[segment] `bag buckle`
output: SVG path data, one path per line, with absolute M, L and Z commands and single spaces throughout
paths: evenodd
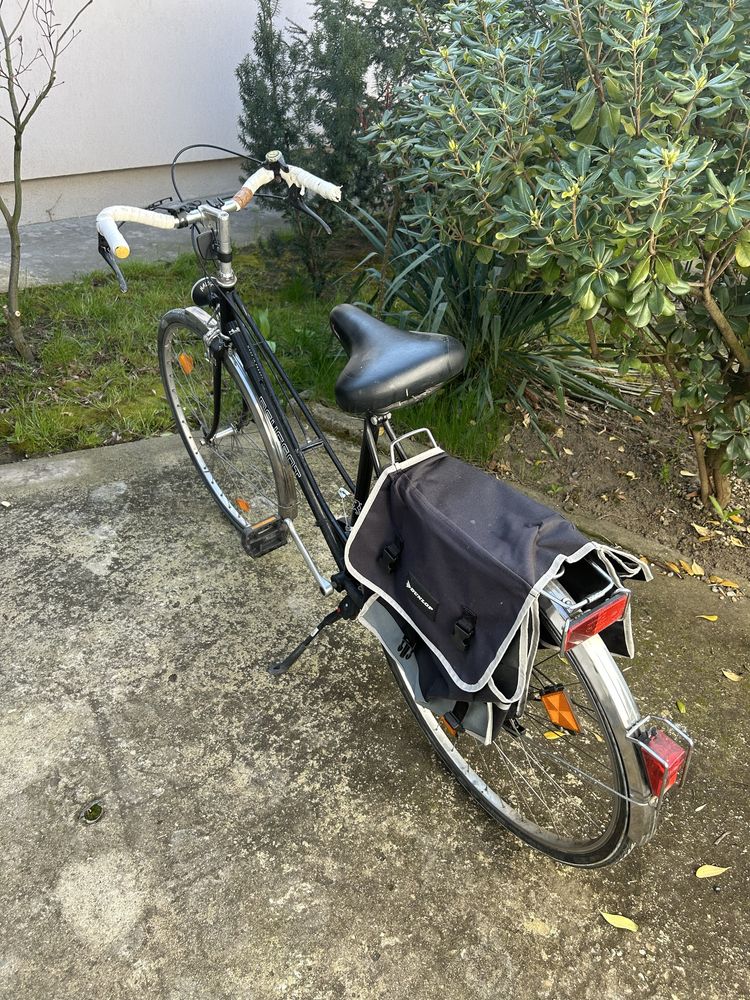
M 454 643 L 459 650 L 463 651 L 467 651 L 474 637 L 477 618 L 476 614 L 464 607 L 461 617 L 455 622 L 452 636 Z
M 400 559 L 403 548 L 403 542 L 400 538 L 396 538 L 392 542 L 385 545 L 378 557 L 378 562 L 385 570 L 388 574 L 392 574 L 395 570 Z

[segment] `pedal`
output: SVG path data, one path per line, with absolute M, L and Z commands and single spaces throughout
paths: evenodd
M 242 545 L 246 552 L 254 558 L 258 558 L 286 544 L 288 539 L 288 530 L 286 524 L 277 516 L 272 516 L 246 528 L 242 534 Z

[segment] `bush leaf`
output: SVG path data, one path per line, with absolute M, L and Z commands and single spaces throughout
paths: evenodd
M 632 932 L 637 932 L 639 926 L 631 919 L 621 915 L 608 913 L 604 911 L 600 911 L 601 916 L 610 924 L 614 927 Z

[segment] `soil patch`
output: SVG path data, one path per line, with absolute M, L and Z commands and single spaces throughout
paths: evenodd
M 664 411 L 640 420 L 622 413 L 573 403 L 564 415 L 550 409 L 539 416 L 558 454 L 552 457 L 528 423 L 514 426 L 489 468 L 519 483 L 544 492 L 556 506 L 570 514 L 578 511 L 610 521 L 658 541 L 692 557 L 707 574 L 750 576 L 750 483 L 732 479 L 732 500 L 723 517 L 714 510 L 708 511 L 700 504 L 695 458 L 690 439 L 672 413 Z

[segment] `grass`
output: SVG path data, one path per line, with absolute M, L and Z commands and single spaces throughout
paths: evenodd
M 187 255 L 170 264 L 131 264 L 125 268 L 130 290 L 123 296 L 110 276 L 98 272 L 75 282 L 29 289 L 23 293 L 21 311 L 31 325 L 30 338 L 37 355 L 37 365 L 29 366 L 17 359 L 10 344 L 0 342 L 0 435 L 18 455 L 39 455 L 140 438 L 171 429 L 172 422 L 159 377 L 156 344 L 159 317 L 171 307 L 190 304 L 189 290 L 198 276 L 194 257 Z M 235 259 L 242 294 L 254 313 L 266 310 L 277 352 L 294 380 L 320 398 L 332 400 L 334 380 L 342 364 L 326 320 L 333 301 L 312 299 L 290 247 L 281 246 L 271 255 L 263 248 L 239 252 Z

